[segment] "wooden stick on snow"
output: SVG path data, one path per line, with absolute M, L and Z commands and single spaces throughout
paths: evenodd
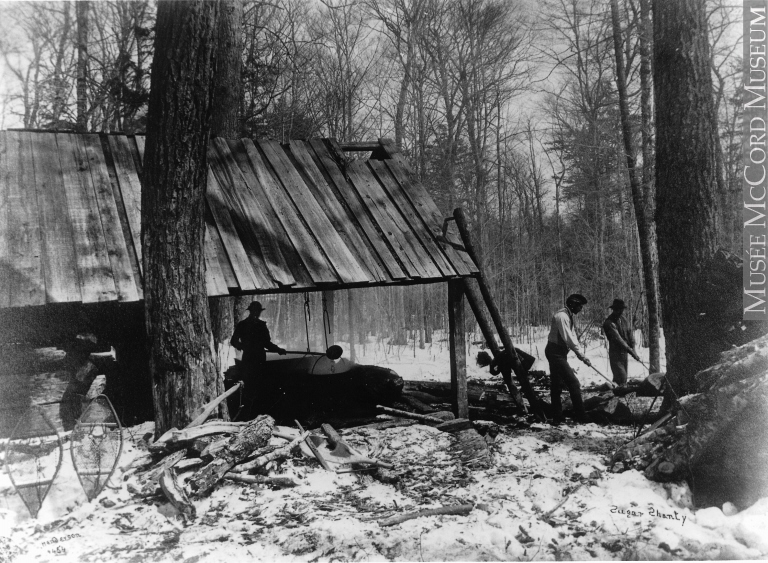
M 402 514 L 383 519 L 379 521 L 380 526 L 384 527 L 399 524 L 406 521 L 422 517 L 440 515 L 454 515 L 467 516 L 473 509 L 475 504 L 462 504 L 464 505 L 448 506 L 435 509 L 430 509 L 414 512 Z
M 189 428 L 200 425 L 207 419 L 220 403 L 226 399 L 240 388 L 243 383 L 240 381 L 224 393 L 202 407 L 198 416 L 193 419 L 185 428 Z

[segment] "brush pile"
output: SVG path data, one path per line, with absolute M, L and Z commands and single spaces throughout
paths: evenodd
M 279 473 L 281 467 L 288 459 L 300 464 L 306 459 L 314 459 L 326 470 L 335 473 L 354 473 L 408 490 L 423 502 L 443 499 L 454 488 L 464 485 L 470 477 L 470 469 L 488 467 L 491 460 L 488 445 L 499 432 L 496 424 L 478 422 L 475 426 L 466 419 L 454 419 L 451 412 L 438 412 L 429 416 L 379 407 L 390 414 L 380 415 L 381 421 L 343 430 L 343 436 L 327 423 L 312 432 L 305 431 L 297 421 L 296 428 L 277 426 L 270 415 L 261 415 L 248 422 L 206 420 L 228 396 L 237 391 L 235 387 L 201 409 L 200 415 L 182 430 L 171 429 L 153 442 L 145 442 L 147 451 L 127 468 L 124 477 L 129 480 L 128 489 L 134 497 L 146 499 L 163 495 L 185 520 L 192 521 L 198 516 L 194 502 L 210 495 L 220 482 L 226 481 L 277 488 L 297 486 L 293 476 Z M 402 430 L 394 440 L 385 433 L 390 427 Z M 432 427 L 420 426 L 412 432 L 407 428 L 421 422 Z M 397 459 L 397 467 L 381 458 Z M 412 435 L 413 443 L 402 439 Z M 424 440 L 424 431 L 431 435 Z

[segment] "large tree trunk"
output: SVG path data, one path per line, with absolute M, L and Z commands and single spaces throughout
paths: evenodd
M 241 77 L 242 59 L 242 28 L 243 0 L 220 0 L 220 10 L 217 34 L 217 51 L 214 93 L 214 103 L 211 127 L 211 135 L 233 139 L 241 137 L 241 111 L 243 94 Z M 229 340 L 234 330 L 235 320 L 238 314 L 236 310 L 237 298 L 232 297 L 209 298 L 209 305 L 216 357 L 217 374 L 221 375 L 226 366 L 221 366 L 221 346 Z M 217 377 L 218 393 L 224 393 L 222 377 Z M 221 415 L 226 416 L 226 409 L 223 405 Z
M 658 298 L 656 288 L 652 248 L 653 243 L 645 196 L 637 170 L 636 159 L 636 150 L 631 127 L 631 118 L 627 90 L 627 73 L 625 68 L 619 12 L 618 0 L 611 0 L 614 49 L 616 61 L 616 79 L 619 96 L 620 113 L 627 166 L 640 244 L 642 268 L 648 314 L 650 359 L 650 369 L 653 374 L 660 371 Z
M 700 279 L 703 269 L 715 251 L 716 140 L 712 117 L 713 105 L 707 25 L 704 0 L 654 0 L 654 73 L 657 133 L 656 163 L 657 219 L 660 279 L 665 326 L 667 369 L 674 392 L 679 396 L 695 390 L 694 374 L 714 361 L 718 353 L 711 335 L 710 321 L 700 315 L 702 309 Z
M 184 427 L 194 416 L 194 412 L 217 395 L 217 376 L 213 359 L 212 337 L 206 296 L 204 246 L 204 217 L 208 143 L 209 139 L 215 58 L 215 37 L 219 4 L 213 1 L 195 0 L 186 2 L 162 1 L 158 4 L 154 60 L 152 69 L 142 196 L 142 240 L 146 321 L 157 433 L 162 433 L 173 427 Z

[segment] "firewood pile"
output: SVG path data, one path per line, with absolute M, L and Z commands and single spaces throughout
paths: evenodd
M 663 482 L 688 480 L 700 505 L 721 504 L 728 501 L 747 506 L 768 493 L 768 481 L 764 469 L 768 460 L 768 334 L 748 344 L 722 353 L 719 362 L 695 375 L 700 392 L 679 398 L 676 410 L 657 421 L 643 434 L 620 448 L 611 458 L 610 465 L 617 471 L 633 468 L 643 471 L 647 479 Z
M 135 497 L 148 499 L 163 496 L 188 522 L 198 517 L 195 502 L 211 494 L 221 482 L 229 482 L 277 488 L 298 486 L 294 476 L 279 472 L 282 466 L 295 466 L 315 460 L 323 470 L 335 473 L 354 473 L 365 479 L 374 479 L 397 487 L 419 497 L 420 502 L 444 500 L 456 505 L 456 499 L 450 499 L 451 482 L 457 487 L 466 484 L 473 468 L 487 467 L 490 462 L 489 444 L 500 429 L 492 422 L 473 424 L 465 419 L 454 419 L 452 413 L 443 412 L 428 416 L 382 407 L 381 420 L 374 423 L 342 430 L 341 434 L 327 423 L 313 431 L 306 431 L 297 420 L 296 428 L 276 425 L 271 415 L 261 415 L 248 422 L 207 420 L 217 409 L 217 405 L 238 389 L 234 387 L 202 408 L 200 414 L 184 429 L 172 429 L 146 445 L 147 453 L 133 462 L 125 471 L 124 478 L 129 479 L 128 489 Z

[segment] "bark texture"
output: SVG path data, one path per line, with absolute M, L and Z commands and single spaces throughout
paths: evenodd
M 152 71 L 142 195 L 142 233 L 146 323 L 155 412 L 156 432 L 162 433 L 172 427 L 185 427 L 200 407 L 218 395 L 209 314 L 206 298 L 204 247 L 204 217 L 208 142 L 210 131 L 218 3 L 196 0 L 187 2 L 158 2 L 154 61 Z
M 654 14 L 654 77 L 657 118 L 656 179 L 657 200 L 656 217 L 659 252 L 660 285 L 664 316 L 668 375 L 675 393 L 680 396 L 696 389 L 693 374 L 715 361 L 718 350 L 712 343 L 713 324 L 703 314 L 700 281 L 703 269 L 715 251 L 716 134 L 712 118 L 713 107 L 705 0 L 655 0 L 653 4 Z

